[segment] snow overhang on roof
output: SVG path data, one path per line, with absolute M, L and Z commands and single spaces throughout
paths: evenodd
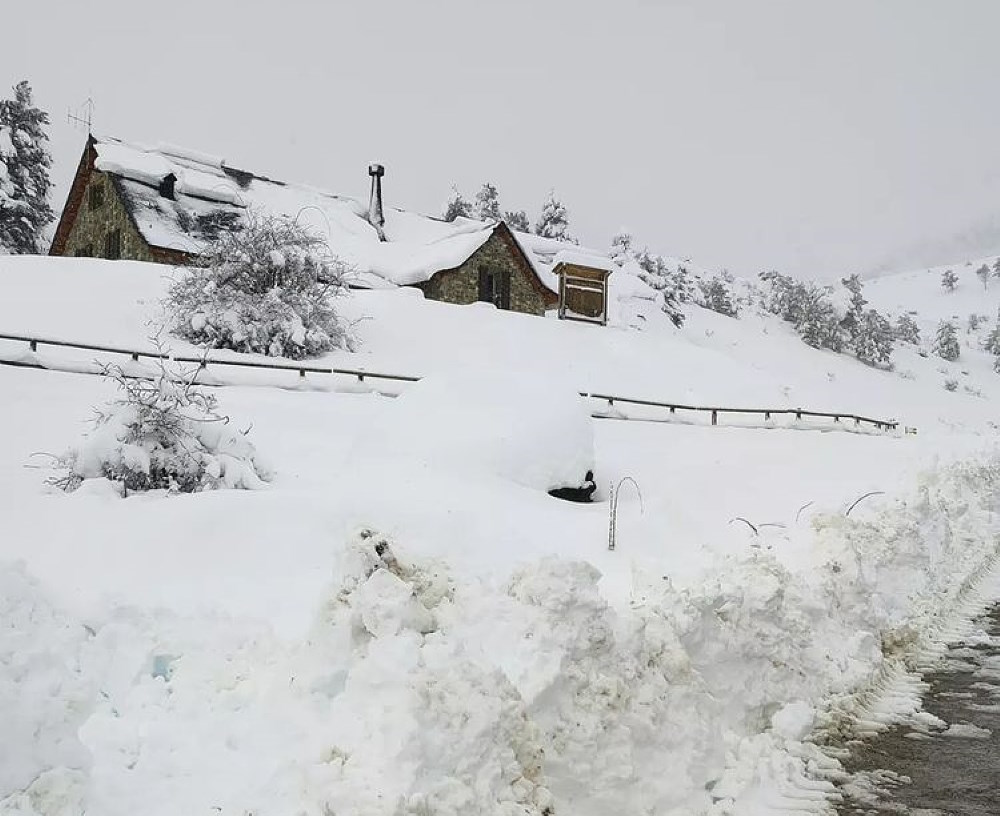
M 558 280 L 555 270 L 559 263 L 578 263 L 566 259 L 574 257 L 587 260 L 582 265 L 609 271 L 615 268 L 610 258 L 604 253 L 565 242 L 528 233 L 518 232 L 514 234 L 543 284 L 551 291 L 558 294 Z
M 552 262 L 553 272 L 563 265 L 571 265 L 604 271 L 610 274 L 616 267 L 609 257 L 596 254 L 589 251 L 576 249 L 563 249 L 558 252 Z
M 125 201 L 143 238 L 152 246 L 198 254 L 216 229 L 240 220 L 247 208 L 298 220 L 326 238 L 333 253 L 356 270 L 359 284 L 377 287 L 422 283 L 438 272 L 459 266 L 491 237 L 497 224 L 466 219 L 449 222 L 392 208 L 385 209 L 384 243 L 367 219 L 368 206 L 360 200 L 299 185 L 289 184 L 227 166 L 223 159 L 169 145 L 150 147 L 128 144 L 117 139 L 97 137 L 94 142 L 97 169 L 116 176 Z M 161 180 L 171 173 L 175 178 L 173 199 L 160 195 Z

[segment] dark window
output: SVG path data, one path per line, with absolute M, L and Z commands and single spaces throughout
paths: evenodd
M 105 237 L 105 251 L 104 256 L 108 259 L 120 259 L 121 255 L 121 231 L 116 229 L 108 232 Z
M 100 209 L 104 203 L 104 189 L 102 185 L 95 182 L 89 188 L 89 208 L 92 210 Z
M 486 266 L 479 268 L 479 301 L 494 303 L 497 308 L 506 310 L 510 309 L 510 276 L 508 271 Z

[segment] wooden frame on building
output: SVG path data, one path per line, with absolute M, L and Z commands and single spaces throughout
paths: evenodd
M 557 263 L 553 271 L 558 276 L 559 288 L 558 315 L 559 319 L 574 320 L 602 325 L 607 324 L 608 279 L 610 270 L 573 263 Z

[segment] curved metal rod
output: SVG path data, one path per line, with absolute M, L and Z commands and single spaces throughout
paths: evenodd
M 735 517 L 730 520 L 729 524 L 731 524 L 735 521 L 741 521 L 747 525 L 753 531 L 754 535 L 759 535 L 758 528 L 746 519 L 747 518 L 740 517 Z
M 877 495 L 884 495 L 885 491 L 871 491 L 871 492 L 864 494 L 852 503 L 845 513 L 845 517 L 849 515 L 852 510 L 863 500 L 869 497 Z
M 638 496 L 640 505 L 640 512 L 644 514 L 644 506 L 641 491 L 637 482 L 630 476 L 624 476 L 617 485 L 611 485 L 608 550 L 614 551 L 616 546 L 616 535 L 617 509 L 621 488 L 626 482 L 632 484 Z

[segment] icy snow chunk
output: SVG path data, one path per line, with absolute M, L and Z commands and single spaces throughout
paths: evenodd
M 775 733 L 788 739 L 800 741 L 806 737 L 813 727 L 815 719 L 815 712 L 814 708 L 801 700 L 783 705 L 772 717 L 772 727 Z
M 373 426 L 360 434 L 355 447 L 356 455 L 367 460 L 373 457 L 402 458 L 425 466 L 503 478 L 525 486 L 544 490 L 581 486 L 588 471 L 595 470 L 595 462 L 592 420 L 576 389 L 553 373 L 547 374 L 477 369 L 429 375 L 409 388 Z

